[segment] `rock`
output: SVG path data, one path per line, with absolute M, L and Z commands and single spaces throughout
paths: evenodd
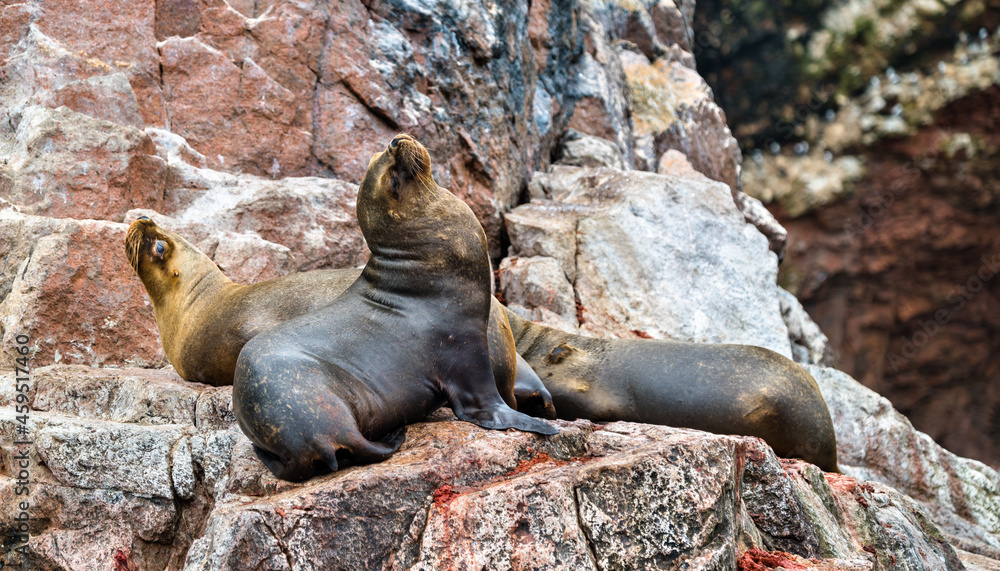
M 605 139 L 581 134 L 570 128 L 564 137 L 561 145 L 557 150 L 557 158 L 556 163 L 571 166 L 596 167 L 605 167 L 623 170 L 627 169 L 622 153 L 614 143 Z
M 695 169 L 691 164 L 686 155 L 675 149 L 668 149 L 661 155 L 657 165 L 656 173 L 660 174 L 691 178 L 707 178 L 705 175 Z
M 737 561 L 804 561 L 804 568 L 872 569 L 888 567 L 893 557 L 897 568 L 959 569 L 956 556 L 921 507 L 888 487 L 822 472 L 799 461 L 779 461 L 761 439 L 709 434 L 691 430 L 619 422 L 598 426 L 586 421 L 557 421 L 562 432 L 550 439 L 515 431 L 489 431 L 458 421 L 446 408 L 409 427 L 401 450 L 382 463 L 348 468 L 298 484 L 277 481 L 256 457 L 231 416 L 231 387 L 208 387 L 179 380 L 171 371 L 103 370 L 59 365 L 35 370 L 29 432 L 32 437 L 30 513 L 33 520 L 56 524 L 32 530 L 28 559 L 62 568 L 86 553 L 102 553 L 95 561 L 130 561 L 135 565 L 196 569 L 242 569 L 260 563 L 272 568 L 382 568 L 439 569 L 450 561 L 473 560 L 488 568 L 636 568 L 662 561 L 684 562 L 692 569 L 734 568 Z M 13 521 L 14 479 L 0 475 L 1 522 Z M 11 409 L 0 410 L 0 433 L 8 443 L 18 423 Z M 145 402 L 161 407 L 153 416 L 136 414 Z M 2 464 L 9 466 L 18 447 L 3 448 Z M 123 392 L 129 386 L 146 396 L 130 403 Z M 66 559 L 55 557 L 55 540 Z
M 288 248 L 291 266 L 300 271 L 322 268 L 356 267 L 365 263 L 368 256 L 367 246 L 356 222 L 356 200 L 358 187 L 336 179 L 308 177 L 293 177 L 274 181 L 250 175 L 225 175 L 175 162 L 171 164 L 172 179 L 177 186 L 171 189 L 164 213 L 197 231 L 191 224 L 251 236 Z
M 532 185 L 538 189 L 539 196 L 532 199 L 530 205 L 514 209 L 505 216 L 506 228 L 511 241 L 511 254 L 515 256 L 530 257 L 535 256 L 550 257 L 559 261 L 565 275 L 572 283 L 576 278 L 576 262 L 577 238 L 576 234 L 577 216 L 575 212 L 581 209 L 579 206 L 552 201 L 544 198 L 543 181 L 548 182 L 548 176 L 539 176 L 537 172 Z
M 66 104 L 75 110 L 113 121 L 120 118 L 135 119 L 136 104 L 143 121 L 162 125 L 165 119 L 162 92 L 159 81 L 159 61 L 152 32 L 153 16 L 150 2 L 140 2 L 123 9 L 99 2 L 90 2 L 82 15 L 70 5 L 46 5 L 45 9 L 28 3 L 16 4 L 4 10 L 10 19 L 3 27 L 12 31 L 10 50 L 0 66 L 8 80 L 0 90 L 6 109 L 16 121 L 26 106 L 53 104 L 53 96 L 66 99 Z M 130 87 L 125 91 L 116 76 L 123 73 Z
M 169 426 L 150 426 L 146 427 L 90 420 L 84 422 L 45 418 L 42 424 L 36 420 L 36 448 L 42 460 L 60 483 L 79 488 L 114 488 L 153 498 L 172 498 L 174 494 L 171 478 L 171 451 L 183 433 L 180 429 Z
M 34 410 L 90 419 L 147 425 L 180 424 L 195 424 L 195 405 L 206 386 L 181 381 L 174 371 L 138 369 L 102 369 L 78 365 L 41 367 L 32 371 L 35 392 L 32 404 Z
M 647 138 L 652 142 L 654 156 L 658 157 L 670 148 L 685 154 L 694 169 L 712 179 L 725 183 L 735 192 L 738 188 L 741 154 L 735 139 L 726 124 L 725 113 L 715 104 L 711 89 L 695 70 L 676 62 L 660 59 L 651 63 L 643 56 L 625 50 L 622 54 L 623 67 L 627 80 L 632 106 L 637 141 Z M 650 165 L 650 170 L 657 170 L 655 165 Z
M 888 401 L 840 371 L 828 367 L 807 366 L 817 381 L 830 409 L 837 436 L 839 461 L 845 472 L 859 479 L 890 485 L 918 501 L 947 536 L 955 536 L 974 546 L 984 546 L 990 549 L 1000 548 L 1000 475 L 993 469 L 977 461 L 958 457 L 939 446 L 927 435 L 915 430 L 907 419 L 895 410 Z
M 95 76 L 80 80 L 69 82 L 53 92 L 45 102 L 46 106 L 54 108 L 65 106 L 74 111 L 98 119 L 115 123 L 119 125 L 135 127 L 141 129 L 144 124 L 135 94 L 125 74 L 119 72 L 103 76 Z
M 6 348 L 20 332 L 31 335 L 29 392 L 17 393 L 9 350 L 0 359 L 0 526 L 4 565 L 47 569 L 400 568 L 571 568 L 681 566 L 689 568 L 958 568 L 956 554 L 970 568 L 990 568 L 996 559 L 996 473 L 933 447 L 887 407 L 847 385 L 830 394 L 849 476 L 823 475 L 810 465 L 779 461 L 761 440 L 623 423 L 562 423 L 558 438 L 480 430 L 441 411 L 410 428 L 404 448 L 385 463 L 350 468 L 300 485 L 278 481 L 262 466 L 233 420 L 231 388 L 186 384 L 171 371 L 133 368 L 165 364 L 146 296 L 122 253 L 123 224 L 142 212 L 189 237 L 236 280 L 248 283 L 299 270 L 360 265 L 367 254 L 354 220 L 356 187 L 370 156 L 399 131 L 411 131 L 430 148 L 436 180 L 469 202 L 486 229 L 494 256 L 500 258 L 504 223 L 512 245 L 501 280 L 514 312 L 583 335 L 652 336 L 762 344 L 804 361 L 819 362 L 823 338 L 797 304 L 774 285 L 774 253 L 784 251 L 785 231 L 758 201 L 739 193 L 740 154 L 693 62 L 713 37 L 693 34 L 694 4 L 687 0 L 393 3 L 182 0 L 143 1 L 124 7 L 94 0 L 80 5 L 53 0 L 0 6 L 0 335 Z M 828 149 L 844 149 L 907 133 L 994 84 L 996 66 L 990 38 L 957 51 L 938 84 L 886 81 L 843 106 L 823 132 Z M 975 205 L 989 212 L 991 140 L 986 120 L 929 143 L 988 183 Z M 28 557 L 6 548 L 16 546 L 19 456 L 26 449 L 30 463 Z M 557 167 L 531 178 L 553 160 L 610 168 Z M 822 384 L 836 385 L 836 374 L 813 367 Z M 9 444 L 23 427 L 35 445 Z M 748 42 L 773 34 L 764 24 Z M 821 144 L 811 154 L 828 164 Z
M 150 303 L 144 289 L 124 255 L 123 245 L 126 225 L 95 220 L 59 221 L 5 211 L 0 214 L 3 224 L 21 228 L 16 234 L 36 241 L 15 251 L 28 256 L 18 266 L 9 293 L 0 304 L 0 327 L 5 346 L 12 346 L 15 335 L 29 335 L 34 362 L 43 364 L 64 363 L 98 365 L 162 366 L 166 363 Z M 0 361 L 11 364 L 13 355 L 5 351 Z
M 130 208 L 158 208 L 162 205 L 166 176 L 166 163 L 155 155 L 154 144 L 145 133 L 132 127 L 121 126 L 62 108 L 52 109 L 31 105 L 24 110 L 17 127 L 9 154 L 0 168 L 0 195 L 19 206 L 24 212 L 55 217 L 118 219 Z
M 296 95 L 269 77 L 264 70 L 251 59 L 234 62 L 225 54 L 193 38 L 170 38 L 159 44 L 163 81 L 169 101 L 171 130 L 182 136 L 216 168 L 240 171 L 261 175 L 305 172 L 311 159 L 312 137 L 292 124 L 296 113 Z
M 618 53 L 611 44 L 610 34 L 598 15 L 585 8 L 581 15 L 583 25 L 592 32 L 587 36 L 589 50 L 583 53 L 572 89 L 573 105 L 567 126 L 580 133 L 614 141 L 622 152 L 625 166 L 630 169 L 635 160 L 632 127 L 629 117 L 631 111 L 626 89 L 626 77 Z
M 16 278 L 22 269 L 22 265 L 29 257 L 38 239 L 66 227 L 70 222 L 63 220 L 23 215 L 19 208 L 0 198 L 0 300 L 4 299 L 10 292 Z
M 783 288 L 779 287 L 777 292 L 781 306 L 782 316 L 787 327 L 794 360 L 800 364 L 827 365 L 832 361 L 832 352 L 828 344 L 829 340 L 811 319 L 797 299 Z
M 511 234 L 513 250 L 538 252 L 540 243 L 565 266 L 571 262 L 575 268 L 574 292 L 582 308 L 581 328 L 597 335 L 632 336 L 638 334 L 692 341 L 741 343 L 762 346 L 791 357 L 791 351 L 775 288 L 776 259 L 768 250 L 766 239 L 745 221 L 733 203 L 731 189 L 710 181 L 659 175 L 650 173 L 554 166 L 549 173 L 535 175 L 540 189 L 561 205 L 572 206 L 559 212 L 569 220 L 547 228 L 531 221 L 543 219 L 553 209 L 548 203 L 530 203 L 511 211 Z M 575 228 L 575 249 L 571 249 L 567 228 Z M 522 248 L 519 237 L 529 237 Z
M 0 61 L 7 60 L 13 50 L 19 42 L 28 32 L 32 14 L 31 7 L 25 3 L 4 5 L 0 10 Z
M 196 541 L 188 555 L 187 569 L 230 569 L 261 561 L 285 569 L 354 565 L 435 570 L 452 561 L 472 560 L 487 568 L 573 569 L 613 565 L 636 568 L 667 559 L 685 562 L 693 569 L 733 568 L 743 549 L 764 549 L 749 514 L 770 511 L 800 494 L 826 511 L 814 486 L 828 497 L 840 497 L 818 472 L 811 473 L 815 486 L 794 471 L 785 495 L 766 499 L 752 492 L 758 480 L 741 466 L 757 465 L 774 477 L 790 481 L 781 466 L 760 440 L 706 435 L 693 431 L 619 423 L 595 431 L 588 422 L 563 423 L 561 436 L 546 443 L 524 434 L 492 432 L 445 420 L 451 415 L 436 415 L 434 423 L 411 425 L 404 448 L 386 462 L 326 476 L 306 486 L 292 485 L 276 496 L 257 497 L 246 504 L 245 496 L 233 495 L 218 504 L 202 538 Z M 913 525 L 921 510 L 908 503 L 905 517 L 895 520 L 899 544 L 915 548 L 898 561 L 908 569 L 943 561 L 942 569 L 958 569 L 953 549 L 927 538 L 937 532 L 930 524 Z M 864 509 L 852 494 L 843 509 L 859 511 L 855 535 L 844 535 L 838 558 L 817 554 L 829 568 L 873 569 L 873 557 L 861 549 L 868 533 L 879 533 L 874 518 L 894 510 L 873 500 Z M 796 524 L 811 532 L 818 518 L 800 509 L 798 521 L 782 521 L 782 525 Z M 392 501 L 370 491 L 384 488 L 380 481 L 394 480 Z M 323 543 L 325 550 L 304 549 L 325 537 L 342 539 Z M 880 494 L 896 499 L 902 497 L 885 487 Z M 342 518 L 344 511 L 361 517 Z
M 173 502 L 149 498 L 115 489 L 85 489 L 65 486 L 49 481 L 39 481 L 31 487 L 30 501 L 33 513 L 44 514 L 32 531 L 32 535 L 38 535 L 43 539 L 34 544 L 27 559 L 30 565 L 52 569 L 97 568 L 113 569 L 116 561 L 129 560 L 138 568 L 165 568 L 167 558 L 157 543 L 173 541 L 178 511 Z M 0 477 L 0 497 L 8 498 L 13 496 L 12 480 Z M 4 522 L 13 521 L 14 513 L 7 510 L 13 506 L 4 501 Z M 8 551 L 2 560 L 9 565 L 20 564 L 21 558 L 15 559 Z M 54 530 L 49 524 L 58 525 Z
M 784 259 L 787 246 L 788 234 L 786 230 L 758 199 L 739 192 L 734 197 L 737 206 L 742 213 L 746 221 L 758 229 L 768 240 L 770 249 L 778 256 L 779 263 Z
M 553 312 L 563 320 L 570 322 L 576 321 L 576 304 L 572 286 L 567 279 L 558 260 L 547 257 L 509 257 L 502 261 L 498 271 L 499 279 L 499 288 L 506 302 L 516 304 L 528 309 L 543 308 Z

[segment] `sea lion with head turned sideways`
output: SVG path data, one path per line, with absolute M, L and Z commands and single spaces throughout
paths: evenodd
M 374 462 L 385 458 L 400 446 L 404 427 L 447 403 L 458 418 L 491 429 L 514 428 L 544 434 L 559 432 L 549 424 L 511 409 L 498 394 L 491 369 L 487 333 L 491 302 L 491 273 L 485 234 L 469 206 L 433 181 L 428 151 L 409 135 L 399 135 L 370 160 L 357 199 L 358 222 L 372 254 L 358 279 L 330 304 L 265 331 L 248 341 L 239 354 L 233 386 L 233 409 L 240 428 L 251 441 L 258 456 L 278 478 L 296 481 L 336 468 L 343 462 Z
M 780 456 L 801 458 L 829 472 L 839 472 L 835 434 L 829 410 L 815 380 L 803 367 L 772 351 L 754 346 L 689 343 L 663 340 L 586 338 L 529 322 L 507 309 L 519 354 L 525 359 L 550 392 L 559 419 L 582 418 L 600 422 L 627 421 L 692 428 L 720 434 L 735 434 L 761 437 Z
M 258 334 L 277 325 L 330 304 L 360 276 L 361 269 L 318 270 L 288 275 L 252 285 L 232 283 L 211 259 L 182 237 L 159 226 L 147 216 L 141 216 L 130 225 L 125 240 L 126 255 L 150 296 L 157 325 L 166 356 L 179 375 L 186 380 L 218 386 L 232 384 L 237 358 L 245 343 Z M 497 388 L 506 403 L 513 407 L 520 401 L 545 418 L 555 418 L 550 395 L 515 352 L 513 339 L 503 306 L 494 299 L 491 305 L 489 328 L 490 357 Z

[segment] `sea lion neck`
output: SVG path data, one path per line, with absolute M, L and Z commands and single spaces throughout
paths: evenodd
M 481 291 L 484 299 L 488 299 L 490 288 L 490 265 L 484 232 L 466 205 L 445 190 L 440 189 L 428 208 L 433 214 L 411 219 L 393 221 L 368 239 L 372 253 L 361 277 L 374 286 L 385 291 L 424 297 L 439 296 L 451 296 L 457 291 L 466 292 Z
M 249 286 L 236 284 L 226 277 L 212 260 L 182 239 L 171 237 L 176 245 L 171 257 L 172 265 L 177 271 L 177 275 L 168 274 L 161 279 L 178 280 L 169 287 L 159 286 L 155 290 L 147 285 L 147 291 L 153 304 L 154 313 L 161 336 L 161 341 L 168 358 L 185 379 L 188 371 L 182 371 L 184 360 L 181 343 L 188 333 L 185 328 L 186 317 L 207 308 L 216 308 L 221 302 Z M 148 279 L 144 276 L 144 285 Z M 151 281 L 158 279 L 152 276 Z

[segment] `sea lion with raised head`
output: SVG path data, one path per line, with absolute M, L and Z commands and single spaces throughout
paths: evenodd
M 803 367 L 772 351 L 755 346 L 688 343 L 664 340 L 587 338 L 531 323 L 509 310 L 507 314 L 519 352 L 549 390 L 558 418 L 568 419 L 583 418 L 598 422 L 627 421 L 692 428 L 715 433 L 754 436 L 764 439 L 778 455 L 801 458 L 829 472 L 839 472 L 834 429 L 829 411 L 815 380 Z
M 233 388 L 233 406 L 236 419 L 262 461 L 279 478 L 299 481 L 323 471 L 336 470 L 342 461 L 369 462 L 384 459 L 401 445 L 403 428 L 447 403 L 458 418 L 491 429 L 515 428 L 547 435 L 558 432 L 552 425 L 510 409 L 498 394 L 490 364 L 487 329 L 491 303 L 490 270 L 485 233 L 468 205 L 433 182 L 427 150 L 409 135 L 399 135 L 370 160 L 357 200 L 358 222 L 372 253 L 359 278 L 333 303 L 263 332 L 246 343 L 238 358 Z
M 149 216 L 141 216 L 130 225 L 125 240 L 126 255 L 150 296 L 157 325 L 166 356 L 179 375 L 186 380 L 219 386 L 232 384 L 238 354 L 248 340 L 271 327 L 330 304 L 359 277 L 361 269 L 319 270 L 294 274 L 251 285 L 236 284 L 226 277 L 213 261 L 182 237 L 159 226 Z M 506 402 L 513 407 L 520 401 L 545 418 L 556 418 L 548 393 L 515 352 L 513 339 L 503 306 L 494 299 L 491 305 L 489 328 L 490 357 L 497 389 Z

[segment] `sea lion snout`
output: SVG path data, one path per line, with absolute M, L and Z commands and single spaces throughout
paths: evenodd
M 403 133 L 393 138 L 390 142 L 387 151 L 393 155 L 395 164 L 395 171 L 404 178 L 417 179 L 426 179 L 430 177 L 430 156 L 426 148 L 409 134 Z
M 142 248 L 147 229 L 151 226 L 155 227 L 155 223 L 151 221 L 148 217 L 140 217 L 131 223 L 128 229 L 124 240 L 126 256 L 134 270 L 139 273 L 140 252 Z

